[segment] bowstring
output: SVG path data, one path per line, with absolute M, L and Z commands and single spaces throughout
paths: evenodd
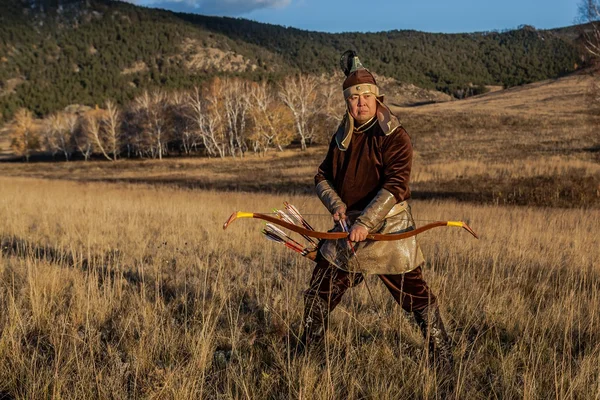
M 399 221 L 409 221 L 428 222 L 436 222 L 442 220 L 440 219 L 413 219 L 405 218 Z M 331 219 L 332 215 L 330 214 L 307 214 L 303 213 L 302 216 L 311 216 L 326 217 L 330 217 Z M 260 214 L 269 215 L 278 215 L 278 213 L 270 212 L 266 213 L 262 213 Z

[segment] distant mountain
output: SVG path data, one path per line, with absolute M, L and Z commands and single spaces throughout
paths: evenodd
M 91 105 L 100 104 L 108 97 L 124 104 L 144 89 L 159 86 L 166 88 L 192 87 L 216 75 L 230 74 L 254 80 L 277 80 L 290 73 L 330 73 L 337 69 L 338 56 L 349 47 L 357 50 L 366 66 L 379 74 L 404 83 L 457 95 L 467 93 L 474 87 L 486 85 L 513 86 L 559 76 L 575 70 L 582 59 L 571 30 L 540 31 L 528 26 L 514 31 L 455 34 L 435 34 L 404 30 L 375 33 L 353 33 L 333 34 L 313 32 L 232 18 L 211 17 L 138 7 L 128 3 L 106 0 L 1 0 L 0 5 L 0 121 L 10 118 L 17 108 L 25 106 L 40 116 L 74 103 Z

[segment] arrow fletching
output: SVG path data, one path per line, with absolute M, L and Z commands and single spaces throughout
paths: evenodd
M 284 205 L 289 214 L 289 218 L 295 220 L 301 226 L 314 232 L 314 229 L 302 216 L 298 209 L 294 206 L 288 202 L 284 202 Z M 315 247 L 319 245 L 315 239 L 308 236 L 302 235 L 302 236 Z

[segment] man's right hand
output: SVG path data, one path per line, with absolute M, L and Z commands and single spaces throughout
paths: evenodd
M 345 206 L 341 206 L 341 207 L 336 208 L 333 214 L 333 218 L 335 222 L 339 222 L 341 220 L 346 220 L 346 208 Z

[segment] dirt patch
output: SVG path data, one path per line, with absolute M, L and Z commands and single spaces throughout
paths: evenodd
M 15 77 L 17 78 L 12 78 L 5 81 L 1 87 L 0 85 L 0 97 L 9 95 L 15 92 L 16 88 L 27 80 L 23 77 Z
M 399 82 L 395 79 L 382 76 L 376 76 L 377 82 L 386 98 L 386 103 L 396 106 L 401 107 L 452 101 L 453 97 L 445 93 L 439 91 L 421 88 L 413 84 L 403 83 Z
M 197 40 L 188 38 L 183 41 L 182 48 L 184 54 L 182 55 L 186 68 L 192 71 L 204 71 L 214 69 L 227 72 L 237 72 L 254 71 L 258 66 L 252 63 L 243 56 L 232 51 L 226 51 L 213 47 L 204 46 Z
M 138 61 L 132 65 L 128 68 L 123 69 L 121 72 L 122 75 L 126 75 L 133 74 L 141 72 L 144 72 L 148 70 L 148 66 L 142 61 Z

